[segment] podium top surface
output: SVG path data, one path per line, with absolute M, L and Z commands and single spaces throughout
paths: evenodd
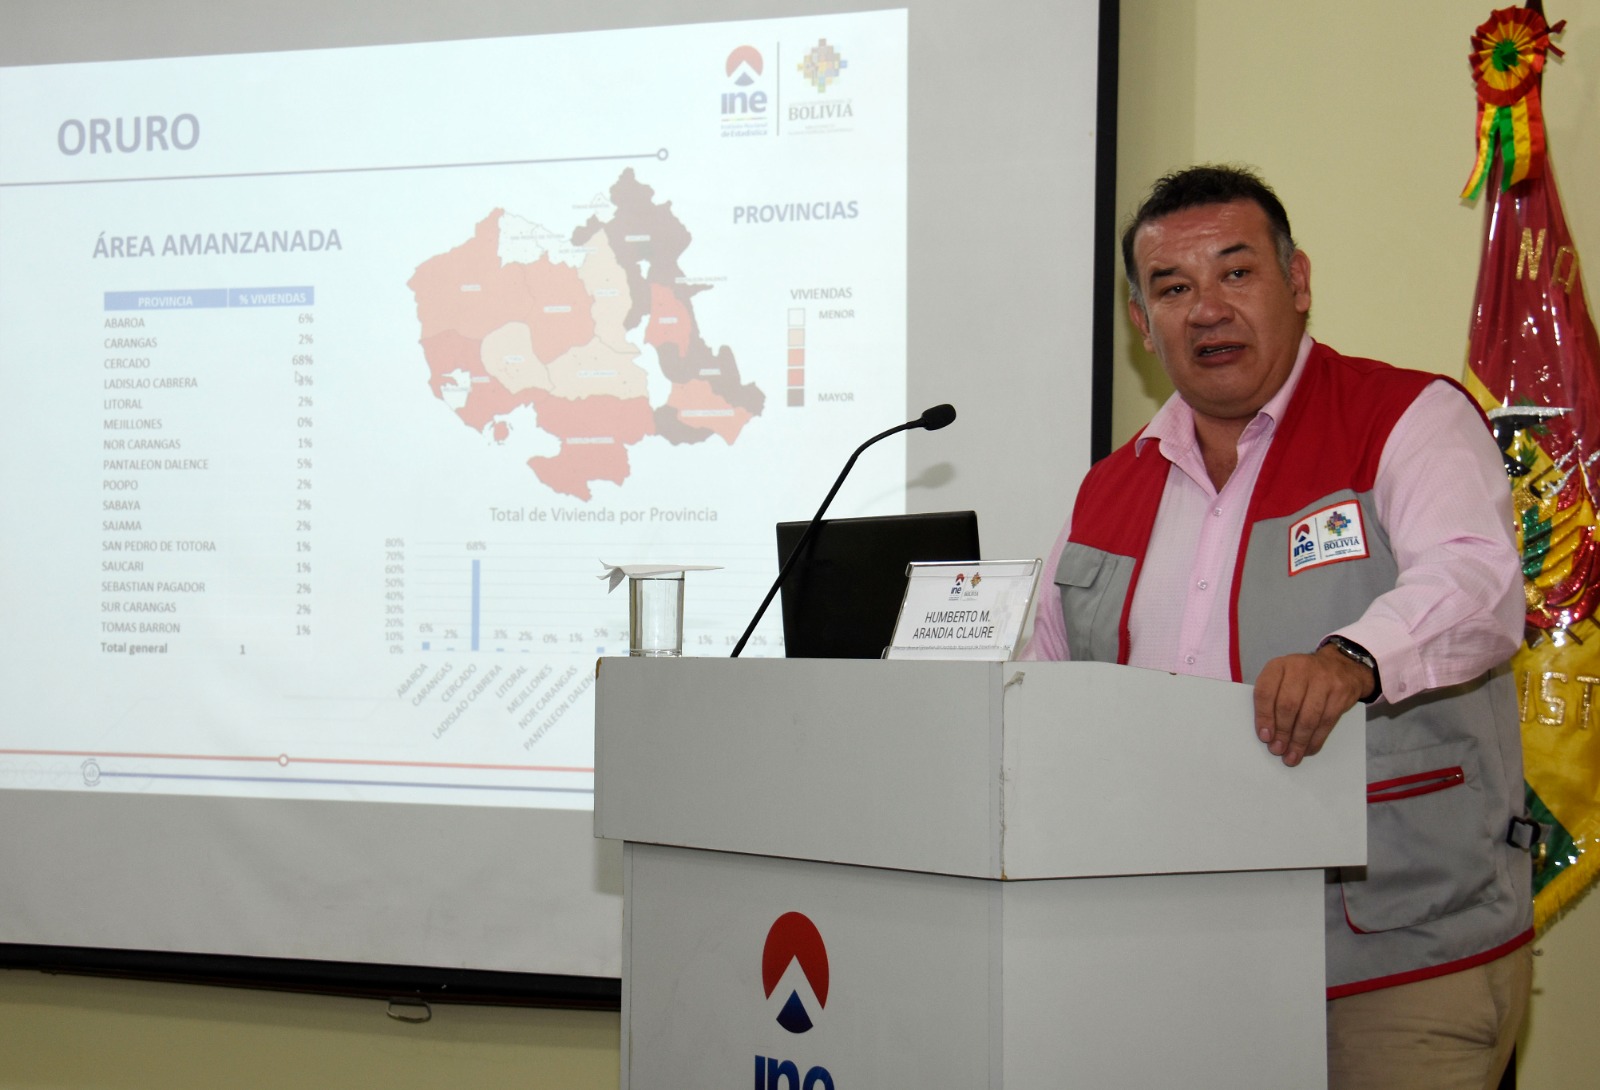
M 1321 753 L 1295 768 L 1284 767 L 1254 736 L 1250 687 L 1099 663 L 1015 663 L 827 660 L 607 658 L 600 663 L 597 691 L 595 835 L 658 844 L 1006 880 L 1168 873 L 1320 868 L 1365 863 L 1365 717 L 1360 706 L 1342 718 Z

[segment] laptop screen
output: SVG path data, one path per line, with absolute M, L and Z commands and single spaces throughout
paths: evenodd
M 905 588 L 907 565 L 913 562 L 978 560 L 980 556 L 977 516 L 974 511 L 962 511 L 824 520 L 781 587 L 785 655 L 792 658 L 878 658 L 890 642 Z M 779 523 L 776 528 L 780 566 L 799 543 L 809 521 Z

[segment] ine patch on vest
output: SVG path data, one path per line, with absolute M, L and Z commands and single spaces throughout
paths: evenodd
M 1350 501 L 1324 508 L 1304 518 L 1291 523 L 1288 540 L 1288 572 L 1292 576 L 1314 567 L 1346 560 L 1366 558 L 1369 554 L 1365 539 L 1363 518 L 1359 501 Z

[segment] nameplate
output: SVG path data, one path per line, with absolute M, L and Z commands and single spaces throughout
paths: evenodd
M 1001 662 L 1011 657 L 1020 640 L 1042 569 L 1041 559 L 1026 560 L 913 563 L 907 569 L 907 586 L 892 640 L 884 657 L 894 659 L 969 659 Z

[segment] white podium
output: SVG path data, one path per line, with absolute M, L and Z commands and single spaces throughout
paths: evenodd
M 892 1088 L 1312 1088 L 1325 1086 L 1323 868 L 1365 864 L 1365 724 L 1360 708 L 1345 716 L 1320 755 L 1289 770 L 1254 738 L 1248 687 L 1101 664 L 615 658 L 601 661 L 597 690 L 595 835 L 625 841 L 621 1086 L 641 1090 L 755 1086 L 759 1090 L 888 1090 Z

